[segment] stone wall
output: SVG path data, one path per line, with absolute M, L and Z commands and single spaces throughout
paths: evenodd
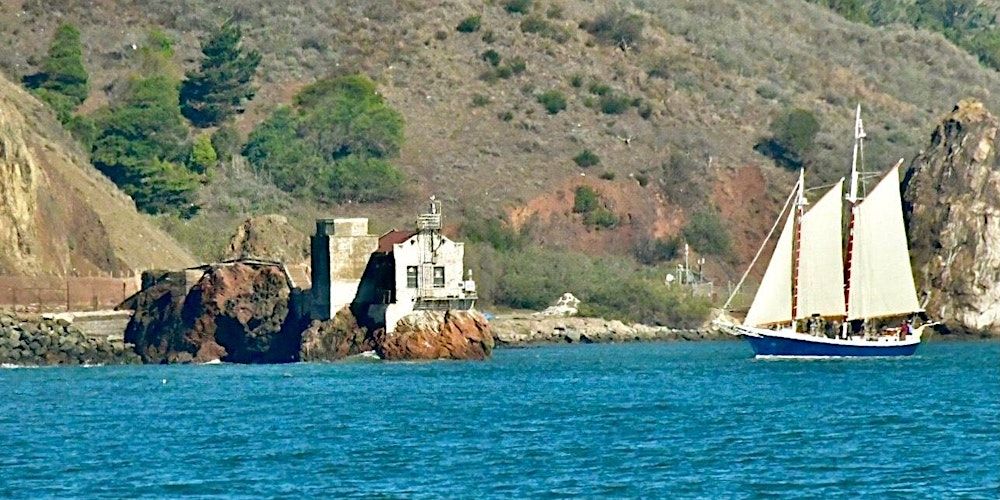
M 56 319 L 26 318 L 7 313 L 0 313 L 0 364 L 25 365 L 66 365 L 123 364 L 140 362 L 138 356 L 132 351 L 130 346 L 104 338 L 89 336 L 64 319 Z
M 620 321 L 597 318 L 567 317 L 507 316 L 494 319 L 491 323 L 494 336 L 499 346 L 521 346 L 560 343 L 610 343 L 660 341 L 728 340 L 736 338 L 714 329 L 704 329 L 688 330 L 637 324 L 628 325 Z

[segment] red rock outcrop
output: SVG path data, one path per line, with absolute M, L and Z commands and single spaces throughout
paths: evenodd
M 382 359 L 391 360 L 429 360 L 438 359 L 483 360 L 490 356 L 495 343 L 490 325 L 482 314 L 476 311 L 418 311 L 405 316 L 396 324 L 394 333 L 387 333 L 383 330 L 376 331 L 373 337 L 375 350 Z
M 208 266 L 199 278 L 194 272 L 169 273 L 154 285 L 139 293 L 124 305 L 136 311 L 126 330 L 125 340 L 134 345 L 144 362 L 205 362 L 215 360 L 240 363 L 268 363 L 297 361 L 299 349 L 299 321 L 290 314 L 291 289 L 288 278 L 280 266 L 253 262 L 238 262 L 233 264 Z M 198 279 L 188 290 L 188 279 Z
M 299 355 L 299 360 L 304 362 L 321 361 L 335 361 L 353 355 L 374 350 L 374 345 L 365 328 L 359 326 L 354 316 L 348 308 L 344 308 L 336 314 L 334 318 L 326 321 L 313 321 L 302 334 Z

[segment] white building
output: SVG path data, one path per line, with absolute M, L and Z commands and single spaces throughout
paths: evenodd
M 464 243 L 453 241 L 441 234 L 442 219 L 440 202 L 432 199 L 429 212 L 419 216 L 414 230 L 392 230 L 377 238 L 367 235 L 367 222 L 363 239 L 352 232 L 346 240 L 335 246 L 333 237 L 328 245 L 320 245 L 320 249 L 330 247 L 329 256 L 317 255 L 314 241 L 313 274 L 317 274 L 316 267 L 325 267 L 317 258 L 330 260 L 325 266 L 331 278 L 327 284 L 314 283 L 313 287 L 322 286 L 315 300 L 318 309 L 326 313 L 319 319 L 328 319 L 345 305 L 350 304 L 353 313 L 360 323 L 371 328 L 384 328 L 390 333 L 398 320 L 415 310 L 467 310 L 473 308 L 476 297 L 475 284 L 464 270 Z M 358 267 L 360 252 L 366 250 L 366 265 Z M 338 226 L 334 220 L 335 237 Z M 324 301 L 324 293 L 330 297 Z M 342 264 L 338 259 L 347 259 Z M 334 251 L 335 247 L 344 251 Z

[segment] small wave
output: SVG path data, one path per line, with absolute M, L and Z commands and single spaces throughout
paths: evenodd
M 216 358 L 205 362 L 200 364 L 207 365 L 215 365 L 224 363 L 220 359 Z
M 39 365 L 22 365 L 7 363 L 0 364 L 0 369 L 21 369 L 38 368 L 42 367 Z

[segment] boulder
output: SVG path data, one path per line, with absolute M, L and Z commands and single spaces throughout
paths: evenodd
M 236 262 L 207 266 L 189 291 L 184 273 L 173 273 L 141 292 L 128 305 L 136 310 L 126 329 L 124 341 L 134 344 L 137 352 L 145 362 L 159 363 L 223 361 L 241 363 L 267 363 L 296 361 L 298 357 L 300 322 L 290 314 L 289 300 L 291 293 L 290 283 L 280 265 L 255 262 Z
M 237 259 L 248 258 L 268 260 L 294 264 L 305 262 L 309 260 L 309 237 L 290 224 L 286 217 L 272 214 L 253 217 L 246 219 L 237 229 L 224 253 L 224 259 Z
M 494 344 L 493 335 L 490 325 L 484 316 L 476 311 L 416 311 L 405 316 L 396 323 L 394 332 L 388 333 L 381 329 L 375 332 L 373 337 L 375 350 L 382 359 L 391 360 L 424 360 L 439 359 L 482 360 L 490 357 Z
M 374 346 L 365 328 L 359 326 L 350 309 L 345 307 L 335 315 L 333 319 L 325 321 L 313 321 L 302 334 L 299 359 L 306 362 L 317 361 L 334 361 L 353 355 L 374 350 Z
M 929 147 L 913 160 L 906 172 L 903 187 L 904 210 L 919 296 L 930 318 L 942 321 L 947 332 L 1000 335 L 1000 274 L 995 270 L 1000 269 L 1000 172 L 998 155 L 1000 122 L 979 101 L 963 100 L 947 115 L 932 134 Z

